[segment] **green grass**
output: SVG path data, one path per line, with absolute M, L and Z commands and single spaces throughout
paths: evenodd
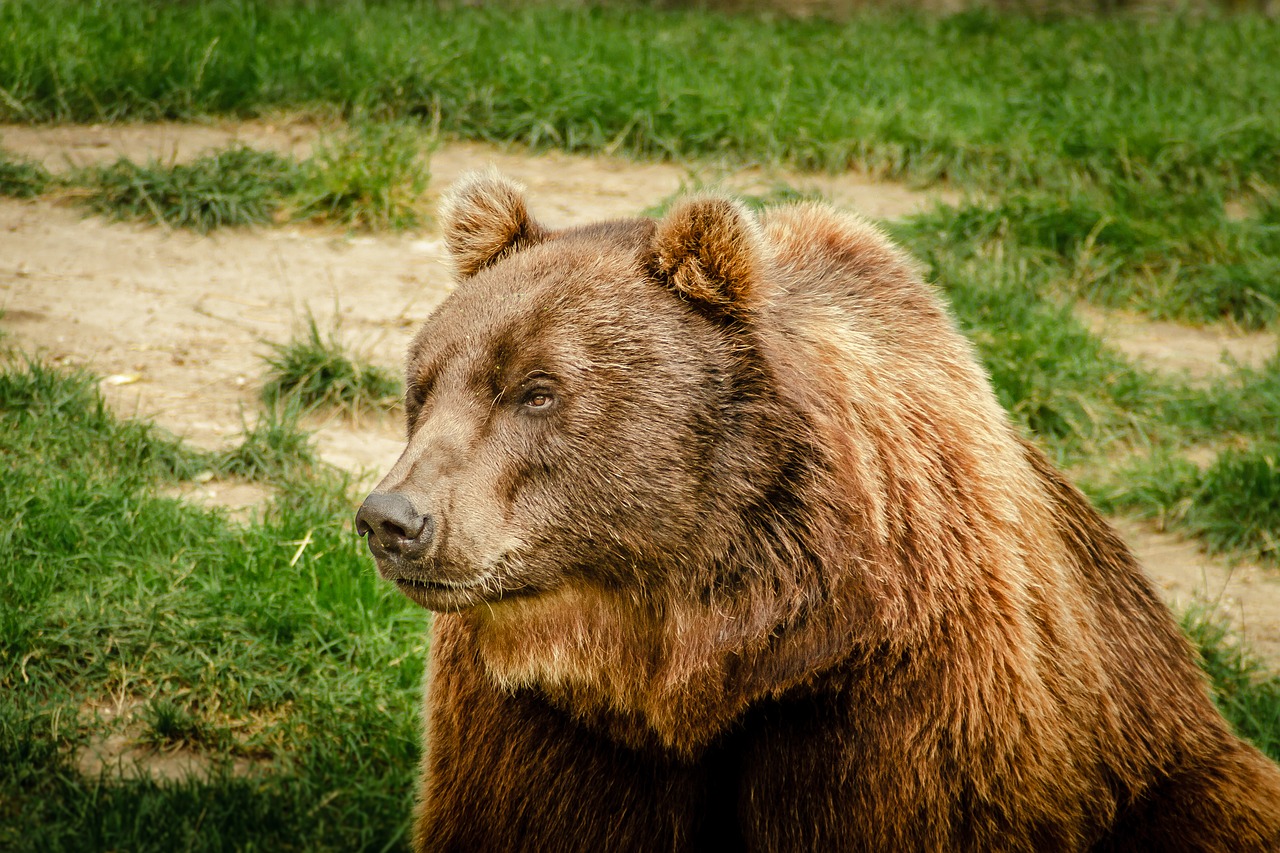
M 1176 525 L 1201 538 L 1212 552 L 1240 554 L 1265 562 L 1280 564 L 1280 441 L 1260 440 L 1244 449 L 1229 448 L 1220 452 L 1204 471 L 1184 459 L 1162 455 L 1138 462 L 1127 471 L 1122 485 L 1103 498 L 1104 505 L 1113 509 L 1135 510 L 1169 525 Z
M 354 415 L 375 410 L 385 410 L 399 401 L 400 380 L 388 370 L 363 363 L 349 354 L 341 342 L 337 327 L 326 337 L 320 331 L 314 317 L 308 316 L 306 329 L 302 336 L 284 344 L 271 344 L 272 353 L 265 358 L 268 370 L 262 390 L 262 400 L 272 409 L 288 404 L 307 411 L 322 408 L 337 408 Z
M 419 128 L 404 124 L 364 124 L 356 125 L 347 132 L 321 139 L 313 156 L 303 165 L 304 180 L 294 194 L 295 217 L 330 221 L 367 230 L 401 230 L 418 226 L 425 220 L 422 197 L 430 178 L 427 161 L 435 140 Z
M 1091 495 L 1105 510 L 1135 512 L 1200 538 L 1210 550 L 1280 565 L 1280 448 L 1276 425 L 1280 423 L 1280 357 L 1279 353 L 1259 369 L 1243 368 L 1203 389 L 1169 388 L 1146 399 L 1146 412 L 1160 426 L 1148 434 L 1141 451 L 1088 484 Z M 1213 457 L 1207 464 L 1203 461 L 1207 452 Z
M 921 183 L 945 180 L 971 193 L 974 201 L 957 213 L 955 228 L 990 234 L 1008 248 L 1063 269 L 1051 286 L 1062 294 L 1196 322 L 1229 319 L 1252 328 L 1277 321 L 1280 158 L 1280 28 L 1261 15 L 1034 17 L 978 11 L 941 17 L 867 12 L 843 23 L 652 8 L 483 7 L 390 0 L 357 4 L 212 0 L 178 4 L 15 0 L 0 7 L 0 119 L 23 121 L 104 121 L 262 115 L 283 109 L 344 115 L 360 122 L 424 122 L 447 136 L 658 158 L 725 158 L 735 162 L 785 162 L 806 169 L 857 169 Z M 413 222 L 415 178 L 399 145 L 357 138 L 328 149 L 329 167 L 304 195 L 303 209 L 322 217 L 374 227 Z M 371 144 L 376 154 L 350 159 L 344 146 Z M 1228 202 L 1244 210 L 1243 219 L 1227 215 Z
M 313 156 L 303 161 L 238 145 L 208 154 L 189 163 L 165 164 L 154 160 L 142 165 L 123 158 L 108 166 L 84 169 L 71 174 L 63 183 L 84 188 L 83 201 L 94 211 L 121 219 L 137 219 L 206 233 L 219 227 L 257 225 L 290 219 L 332 222 L 360 229 L 402 230 L 423 224 L 422 197 L 429 179 L 428 158 L 433 138 L 419 129 L 401 125 L 360 124 L 322 137 Z
M 212 466 L 210 459 L 140 423 L 116 420 L 106 411 L 92 378 L 18 359 L 7 362 L 0 376 L 0 510 L 6 519 L 0 547 L 0 849 L 15 850 L 404 849 L 417 747 L 416 705 L 424 653 L 426 615 L 380 584 L 350 527 L 349 483 L 318 465 L 276 481 L 278 497 L 249 524 L 161 496 L 165 488 Z M 122 699 L 139 704 L 137 744 L 194 749 L 212 763 L 211 778 L 166 784 L 84 776 L 76 768 L 77 751 L 113 729 L 95 710 Z M 235 759 L 252 759 L 247 775 L 232 774 Z
M 52 184 L 53 180 L 49 172 L 40 164 L 15 155 L 0 147 L 0 195 L 16 198 L 31 198 L 44 192 Z
M 1215 699 L 1220 709 L 1237 731 L 1274 759 L 1280 759 L 1280 678 L 1240 644 L 1223 621 L 1204 611 L 1193 609 L 1183 615 L 1182 626 L 1200 652 L 1202 667 L 1210 679 Z
M 225 1 L 167 4 L 17 0 L 0 10 L 0 79 L 8 81 L 2 111 L 10 121 L 172 119 L 306 107 L 437 118 L 445 133 L 579 150 L 620 150 L 647 156 L 724 154 L 822 168 L 862 165 L 901 174 L 1021 185 L 1125 175 L 1134 181 L 1241 189 L 1252 172 L 1277 168 L 1275 113 L 1280 112 L 1280 35 L 1265 17 L 1041 19 L 976 12 L 932 19 L 910 15 L 864 15 L 846 24 L 639 8 L 465 7 L 398 2 L 347 4 Z
M 640 211 L 638 215 L 654 218 L 660 218 L 665 215 L 674 202 L 687 195 L 693 194 L 729 192 L 750 209 L 758 213 L 772 206 L 806 202 L 831 202 L 820 191 L 813 189 L 804 189 L 798 188 L 784 181 L 776 181 L 760 193 L 733 193 L 714 183 L 707 182 L 695 176 L 690 180 L 682 180 L 679 188 L 656 203 Z
M 969 204 L 946 214 L 953 238 L 977 240 L 1019 251 L 1034 263 L 1058 268 L 1061 292 L 1081 296 L 1105 306 L 1138 308 L 1152 315 L 1207 323 L 1228 317 L 1245 328 L 1256 329 L 1272 325 L 1280 313 L 1280 230 L 1268 201 L 1242 220 L 1228 220 L 1218 199 L 1183 199 L 1147 186 L 1111 187 L 1108 194 L 1036 190 L 1008 194 L 994 204 Z
M 212 456 L 212 469 L 225 474 L 252 479 L 274 481 L 286 481 L 313 468 L 318 460 L 309 442 L 309 436 L 298 427 L 302 409 L 286 400 L 276 400 L 261 413 L 251 426 L 246 420 L 242 425 L 240 444 Z
M 84 200 L 95 211 L 119 218 L 140 219 L 207 232 L 218 227 L 251 225 L 271 222 L 280 212 L 288 196 L 294 192 L 300 180 L 298 165 L 286 157 L 241 146 L 236 146 L 200 158 L 190 163 L 167 165 L 154 161 L 140 165 L 123 158 L 112 165 L 84 171 L 71 182 L 87 185 L 91 190 Z

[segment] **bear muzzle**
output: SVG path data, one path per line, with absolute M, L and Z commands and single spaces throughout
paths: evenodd
M 434 516 L 420 512 L 407 497 L 399 493 L 375 491 L 366 498 L 356 514 L 355 527 L 357 534 L 365 538 L 382 578 L 395 584 L 404 595 L 419 605 L 432 610 L 451 611 L 479 603 L 489 593 L 501 594 L 500 586 L 490 587 L 483 572 L 477 574 L 468 566 L 441 558 L 438 526 Z

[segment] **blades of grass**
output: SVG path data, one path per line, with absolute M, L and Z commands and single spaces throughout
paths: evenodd
M 44 193 L 53 182 L 52 176 L 42 165 L 34 161 L 14 155 L 4 149 L 0 149 L 0 195 L 16 198 L 30 198 Z
M 429 155 L 435 144 L 434 137 L 415 125 L 402 123 L 384 124 L 360 123 L 343 133 L 331 135 L 318 143 L 316 151 L 303 170 L 304 177 L 294 194 L 295 217 L 335 222 L 368 230 L 402 230 L 419 226 L 425 219 L 423 212 L 423 194 L 429 181 Z
M 339 338 L 339 330 L 335 327 L 326 338 L 320 331 L 314 317 L 308 314 L 306 329 L 302 336 L 284 344 L 271 344 L 272 353 L 264 358 L 269 369 L 262 390 L 262 398 L 269 408 L 287 404 L 306 410 L 329 407 L 337 408 L 353 415 L 390 408 L 399 398 L 399 380 L 388 370 L 367 364 L 347 353 Z
M 118 218 L 142 219 L 175 227 L 191 228 L 202 233 L 221 227 L 270 223 L 299 182 L 298 166 L 291 160 L 274 153 L 234 146 L 188 163 L 165 167 L 154 160 L 141 166 L 123 158 L 110 166 L 83 171 L 72 180 L 90 187 L 85 202 L 95 211 Z
M 1238 732 L 1275 759 L 1280 755 L 1280 677 L 1268 672 L 1261 662 L 1239 643 L 1223 620 L 1214 614 L 1201 608 L 1191 608 L 1182 617 L 1182 626 L 1200 653 L 1202 670 L 1209 676 L 1217 705 Z
M 244 421 L 239 444 L 224 451 L 215 458 L 214 467 L 222 473 L 253 479 L 285 481 L 313 468 L 317 461 L 307 433 L 300 428 L 299 421 L 303 413 L 302 407 L 284 400 L 277 400 L 258 416 L 252 425 Z

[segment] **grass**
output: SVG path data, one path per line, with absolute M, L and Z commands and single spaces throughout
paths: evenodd
M 262 391 L 262 400 L 272 409 L 288 404 L 303 410 L 337 408 L 354 415 L 369 411 L 387 409 L 399 400 L 400 382 L 394 374 L 383 368 L 365 364 L 348 354 L 341 342 L 336 327 L 326 338 L 320 331 L 314 317 L 308 316 L 306 329 L 302 337 L 283 344 L 271 344 L 272 353 L 266 357 L 268 372 Z
M 1280 565 L 1280 442 L 1263 439 L 1243 449 L 1229 448 L 1222 450 L 1205 470 L 1177 456 L 1159 455 L 1136 463 L 1128 472 L 1123 485 L 1102 499 L 1107 508 L 1131 510 L 1159 519 L 1162 525 L 1175 525 L 1201 538 L 1212 552 L 1237 554 Z
M 1247 650 L 1242 647 L 1222 620 L 1203 610 L 1191 609 L 1183 617 L 1181 625 L 1201 654 L 1201 666 L 1209 677 L 1216 702 L 1220 709 L 1236 730 L 1273 758 L 1280 758 L 1280 679 Z
M 211 459 L 138 422 L 117 420 L 107 413 L 92 378 L 20 359 L 7 361 L 0 375 L 0 509 L 7 521 L 0 539 L 0 847 L 6 850 L 403 849 L 417 749 L 416 699 L 423 666 L 426 616 L 378 583 L 350 526 L 349 484 L 335 473 L 316 465 L 277 480 L 278 497 L 252 522 L 237 525 L 224 512 L 205 510 L 159 496 L 164 488 L 211 467 Z M 173 784 L 83 776 L 76 766 L 78 750 L 120 728 L 94 710 L 122 699 L 139 704 L 139 745 L 196 750 L 210 762 L 211 776 Z M 255 760 L 247 775 L 234 775 L 232 761 L 248 756 Z
M 1090 483 L 1090 493 L 1104 510 L 1135 512 L 1200 538 L 1210 550 L 1280 565 L 1280 449 L 1275 425 L 1280 422 L 1280 357 L 1279 353 L 1260 368 L 1238 368 L 1232 375 L 1203 389 L 1181 387 L 1148 396 L 1145 407 L 1159 427 L 1149 433 L 1144 448 Z
M 142 165 L 123 158 L 108 166 L 84 169 L 72 174 L 64 183 L 84 188 L 83 201 L 94 211 L 117 218 L 142 220 L 206 233 L 220 227 L 257 225 L 286 220 L 330 222 L 359 229 L 402 230 L 423 224 L 422 197 L 429 179 L 427 160 L 432 142 L 420 129 L 399 125 L 358 125 L 320 139 L 315 155 L 301 162 L 279 154 L 238 145 L 208 154 L 188 163 L 166 164 L 153 160 Z
M 12 154 L 0 147 L 0 195 L 16 198 L 31 198 L 41 194 L 54 182 L 50 173 L 40 164 Z
M 90 191 L 85 200 L 93 210 L 119 218 L 142 219 L 206 233 L 214 228 L 268 223 L 275 219 L 299 182 L 299 168 L 292 160 L 277 154 L 237 145 L 185 164 L 165 165 L 155 161 L 140 165 L 124 158 L 111 165 L 82 172 L 75 182 L 88 185 Z
M 165 4 L 17 0 L 0 10 L 0 79 L 8 81 L 2 111 L 9 121 L 172 119 L 306 107 L 386 117 L 433 117 L 447 134 L 580 150 L 616 150 L 647 156 L 732 155 L 834 170 L 857 165 L 923 179 L 943 177 L 1009 185 L 1128 175 L 1132 181 L 1243 188 L 1251 173 L 1277 167 L 1275 115 L 1280 105 L 1279 33 L 1261 16 L 1041 20 L 979 12 L 931 19 L 912 15 L 863 15 L 847 24 L 638 8 L 577 8 L 540 5 L 481 9 L 395 1 L 317 8 L 304 2 L 208 2 Z M 143 53 L 128 48 L 142 38 L 156 47 Z
M 255 480 L 286 481 L 315 467 L 318 460 L 309 442 L 309 436 L 298 427 L 302 409 L 281 399 L 260 414 L 254 424 L 243 422 L 240 444 L 213 456 L 211 469 L 226 474 Z
M 321 140 L 314 155 L 303 167 L 304 180 L 295 193 L 295 217 L 328 221 L 369 230 L 401 230 L 416 227 L 424 221 L 422 198 L 430 177 L 426 162 L 434 140 L 419 128 L 404 124 L 365 124 L 357 125 L 347 132 Z
M 759 193 L 749 193 L 735 192 L 731 193 L 749 209 L 758 213 L 773 206 L 807 202 L 831 202 L 819 190 L 798 188 L 784 181 L 775 181 L 769 186 Z M 639 212 L 641 216 L 656 218 L 664 216 L 676 201 L 687 195 L 694 194 L 726 192 L 723 187 L 703 180 L 695 176 L 688 180 L 682 180 L 678 189 L 674 192 Z
M 1147 187 L 1111 188 L 1111 199 L 1096 191 L 1088 196 L 1058 191 L 1023 191 L 1002 197 L 996 204 L 969 204 L 947 215 L 954 238 L 980 240 L 1019 251 L 1037 263 L 1061 268 L 1062 291 L 1111 307 L 1125 306 L 1140 309 L 1151 315 L 1204 323 L 1229 318 L 1244 328 L 1257 329 L 1272 325 L 1280 314 L 1280 232 L 1270 200 L 1263 201 L 1255 212 L 1239 220 L 1229 220 L 1218 201 L 1199 199 L 1193 204 Z

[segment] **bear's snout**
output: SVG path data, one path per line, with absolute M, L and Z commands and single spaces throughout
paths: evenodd
M 373 492 L 363 502 L 356 515 L 355 524 L 358 535 L 367 537 L 369 546 L 375 557 L 382 557 L 393 554 L 407 556 L 424 553 L 430 548 L 435 531 L 435 525 L 430 516 L 419 513 L 408 498 L 400 494 L 389 492 Z

